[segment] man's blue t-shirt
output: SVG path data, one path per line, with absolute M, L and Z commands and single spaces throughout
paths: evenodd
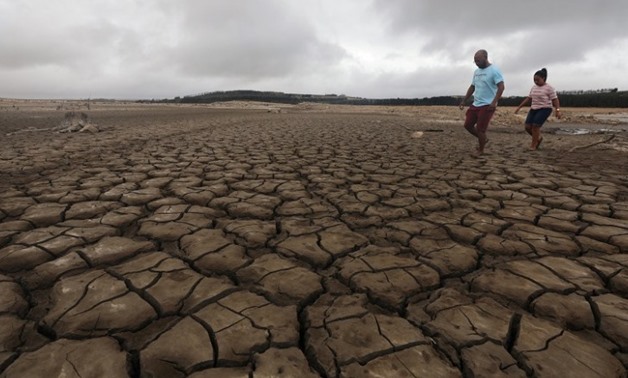
M 473 84 L 475 88 L 473 95 L 474 97 L 473 105 L 477 107 L 481 106 L 490 105 L 494 99 L 497 91 L 497 84 L 504 81 L 502 73 L 495 65 L 492 64 L 484 69 L 478 68 L 474 73 L 472 85 Z

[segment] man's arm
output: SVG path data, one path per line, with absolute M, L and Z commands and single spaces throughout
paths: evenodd
M 465 96 L 461 101 L 459 107 L 461 110 L 464 106 L 464 105 L 469 98 L 471 97 L 475 90 L 475 86 L 473 85 L 474 84 L 470 85 Z
M 497 106 L 497 104 L 503 93 L 505 88 L 504 82 L 502 81 L 497 84 L 497 91 L 494 99 L 490 105 L 489 104 L 489 108 L 495 109 Z

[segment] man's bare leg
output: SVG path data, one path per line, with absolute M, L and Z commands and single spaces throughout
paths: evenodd
M 482 154 L 484 153 L 484 149 L 488 140 L 486 134 L 486 132 L 482 132 L 478 131 L 477 134 L 479 144 L 478 153 L 478 154 Z
M 476 137 L 478 137 L 478 133 L 474 125 L 470 125 L 472 126 L 465 126 L 465 129 L 470 133 Z

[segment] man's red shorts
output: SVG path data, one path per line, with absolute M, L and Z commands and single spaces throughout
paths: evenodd
M 488 105 L 477 107 L 471 105 L 468 109 L 466 113 L 466 117 L 464 125 L 465 128 L 471 128 L 477 124 L 477 131 L 486 132 L 490 121 L 495 111 L 495 108 L 490 109 Z

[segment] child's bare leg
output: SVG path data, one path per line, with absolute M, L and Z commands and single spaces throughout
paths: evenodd
M 532 130 L 532 140 L 530 148 L 531 150 L 535 150 L 538 146 L 540 139 L 540 128 L 538 127 L 534 127 L 533 125 Z
M 537 142 L 535 146 L 535 149 L 538 149 L 543 139 L 543 138 L 541 135 L 541 128 L 542 127 L 538 126 L 534 128 L 535 130 L 536 136 L 537 138 Z
M 534 145 L 534 139 L 533 128 L 531 124 L 525 124 L 525 130 L 532 138 L 531 143 L 529 148 L 532 149 L 533 149 Z

